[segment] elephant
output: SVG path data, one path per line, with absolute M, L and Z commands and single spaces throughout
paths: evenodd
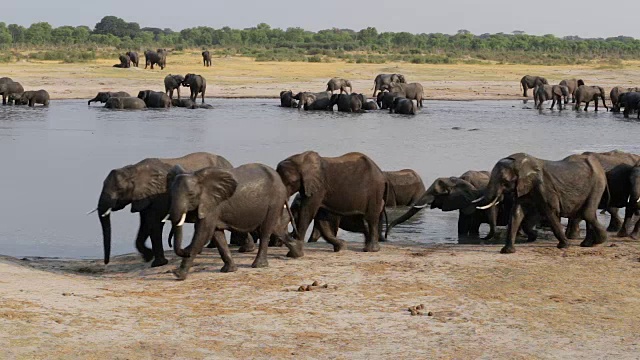
M 128 58 L 129 56 L 130 61 L 133 66 L 138 67 L 139 65 L 139 57 L 137 52 L 130 51 L 125 54 Z
M 629 200 L 627 207 L 625 211 L 625 234 L 626 232 L 626 224 L 631 222 L 633 215 L 637 215 L 640 210 L 640 164 L 639 164 L 633 168 L 630 176 L 631 190 Z M 635 225 L 633 230 L 629 236 L 636 240 L 639 238 L 640 230 L 640 220 L 638 220 Z
M 339 112 L 364 112 L 362 109 L 362 102 L 360 97 L 356 94 L 333 94 L 330 99 L 330 104 L 331 110 L 337 104 Z
M 104 103 L 108 100 L 113 97 L 131 97 L 130 93 L 124 92 L 99 92 L 94 98 L 88 101 L 88 105 L 90 105 L 92 101 L 93 102 L 97 102 Z
M 384 86 L 383 89 L 385 89 L 392 93 L 396 93 L 410 100 L 416 100 L 417 106 L 421 108 L 423 107 L 424 91 L 423 86 L 418 83 L 412 83 L 408 84 L 404 83 L 393 83 Z
M 393 106 L 394 100 L 399 97 L 404 98 L 402 94 L 385 91 L 386 92 L 382 92 L 378 93 L 377 100 L 378 105 L 380 109 L 391 109 Z
M 145 60 L 145 70 L 149 65 L 151 69 L 154 69 L 154 65 L 159 65 L 162 71 L 166 66 L 166 51 L 156 51 L 148 50 L 144 52 Z M 158 49 L 161 50 L 163 49 Z
M 4 78 L 0 78 L 0 95 L 2 95 L 2 104 L 7 106 L 7 98 L 11 97 L 15 98 L 19 98 L 24 91 L 23 86 L 18 82 L 13 81 L 12 79 L 7 77 L 2 77 Z
M 170 172 L 173 166 L 179 165 L 186 169 L 194 171 L 207 167 L 216 167 L 226 169 L 233 167 L 224 157 L 212 154 L 200 152 L 189 154 L 179 158 L 160 159 L 156 158 L 148 158 L 134 164 L 111 170 L 104 181 L 98 203 L 97 210 L 102 229 L 104 250 L 104 261 L 107 265 L 110 260 L 111 238 L 111 227 L 110 214 L 131 204 L 131 212 L 140 214 L 140 224 L 135 243 L 137 249 L 142 255 L 146 262 L 153 260 L 151 267 L 161 266 L 167 264 L 162 245 L 162 233 L 164 224 L 161 220 L 170 212 L 170 200 L 168 186 Z M 152 250 L 145 247 L 145 240 L 151 236 Z
M 406 83 L 406 80 L 403 74 L 378 74 L 374 80 L 374 91 L 372 96 L 375 97 L 378 91 L 384 91 L 382 89 L 384 85 L 388 85 L 393 82 L 398 83 Z
M 303 108 L 307 111 L 310 110 L 319 110 L 332 111 L 331 99 L 328 92 L 310 93 L 312 92 L 300 92 L 294 96 L 294 100 L 298 100 L 298 109 Z
M 624 107 L 623 113 L 625 118 L 628 118 L 630 113 L 637 111 L 638 113 L 638 119 L 640 119 L 640 92 L 627 92 L 619 95 L 619 100 L 618 107 Z
M 110 97 L 106 102 L 104 107 L 110 109 L 146 109 L 147 107 L 146 103 L 142 99 L 135 97 Z
M 356 94 L 360 100 L 362 104 L 362 109 L 365 110 L 376 110 L 378 109 L 378 105 L 377 107 L 376 102 L 370 101 L 369 102 L 367 98 L 364 94 L 360 93 L 361 94 Z
M 553 100 L 550 109 L 551 111 L 556 103 L 557 103 L 558 110 L 562 110 L 562 102 L 563 98 L 567 98 L 570 94 L 568 86 L 558 85 L 540 85 L 535 89 L 534 96 L 535 107 L 540 111 L 544 102 L 548 100 Z
M 119 58 L 120 64 L 113 65 L 115 66 L 113 67 L 126 68 L 130 68 L 131 64 L 131 60 L 130 60 L 129 56 L 125 55 L 119 55 Z
M 563 80 L 558 84 L 561 86 L 566 86 L 568 89 L 568 91 L 572 98 L 572 103 L 575 103 L 575 92 L 578 87 L 582 85 L 586 85 L 582 79 L 575 80 L 577 79 L 570 79 L 568 80 Z M 566 105 L 568 102 L 568 96 L 564 96 L 564 104 Z
M 185 87 L 190 87 L 191 92 L 190 99 L 195 102 L 199 93 L 201 93 L 202 104 L 204 101 L 206 90 L 206 82 L 205 78 L 200 75 L 192 74 L 187 74 L 184 79 L 182 85 Z
M 534 76 L 526 75 L 520 81 L 520 85 L 523 90 L 523 97 L 528 97 L 527 90 L 532 88 L 535 92 L 535 88 L 540 85 L 548 85 L 548 82 L 546 78 L 538 76 Z
M 400 97 L 396 97 L 394 100 L 392 105 L 389 110 L 389 113 L 403 114 L 410 115 L 416 115 L 418 111 L 416 104 L 411 100 L 406 98 Z
M 177 91 L 178 99 L 180 99 L 180 89 L 185 79 L 182 75 L 176 75 L 168 74 L 164 79 L 165 91 L 171 100 L 173 97 L 173 93 L 175 89 Z
M 624 87 L 614 87 L 610 92 L 610 97 L 612 105 L 612 110 L 615 114 L 619 112 L 621 107 L 620 104 L 620 96 L 625 93 L 630 92 L 636 92 L 640 91 L 639 87 L 622 88 Z
M 172 99 L 171 101 L 172 107 L 180 107 L 193 109 L 191 108 L 197 108 L 197 105 L 190 99 Z
M 341 95 L 343 92 L 348 94 L 352 93 L 352 85 L 350 81 L 345 79 L 339 78 L 333 78 L 328 81 L 326 91 L 330 91 L 333 95 L 333 92 L 339 90 Z M 349 91 L 347 91 L 347 88 L 349 88 Z
M 259 251 L 251 267 L 259 268 L 268 266 L 267 253 L 269 240 L 282 241 L 289 246 L 287 226 L 292 217 L 283 222 L 283 207 L 288 209 L 287 198 L 287 190 L 277 172 L 265 165 L 253 163 L 230 169 L 224 169 L 209 167 L 190 173 L 179 174 L 173 181 L 170 192 L 171 202 L 169 214 L 175 236 L 175 253 L 183 258 L 179 267 L 174 273 L 180 281 L 186 278 L 195 258 L 209 239 L 214 238 L 224 264 L 221 272 L 232 272 L 237 270 L 222 232 L 227 229 L 245 234 L 258 229 L 260 240 Z M 195 224 L 195 230 L 189 252 L 182 250 L 182 226 L 187 219 L 191 219 Z
M 536 212 L 546 217 L 558 242 L 558 248 L 568 248 L 568 241 L 560 223 L 560 216 L 575 220 L 585 220 L 587 224 L 587 235 L 580 246 L 592 246 L 603 243 L 607 240 L 607 233 L 604 228 L 598 221 L 596 213 L 598 206 L 607 187 L 607 180 L 605 171 L 597 159 L 590 155 L 572 155 L 559 161 L 551 161 L 539 159 L 524 153 L 516 153 L 498 161 L 492 170 L 485 195 L 473 201 L 480 210 L 495 205 L 504 194 L 513 193 L 514 204 L 511 210 L 507 239 L 500 253 L 515 253 L 514 240 L 524 217 Z
M 212 64 L 212 60 L 211 55 L 209 51 L 206 50 L 202 52 L 203 61 L 203 65 L 206 67 L 210 67 Z
M 158 92 L 150 90 L 143 90 L 138 93 L 138 98 L 143 100 L 148 108 L 167 108 L 171 107 L 171 100 L 167 94 L 163 92 Z
M 33 107 L 37 104 L 41 104 L 45 106 L 49 106 L 50 98 L 49 93 L 45 90 L 40 90 L 34 91 L 27 91 L 23 92 L 20 98 L 16 100 L 16 104 L 20 103 L 22 105 L 28 105 L 29 107 Z
M 293 94 L 291 90 L 287 91 L 281 91 L 280 93 L 280 97 L 281 107 L 293 108 L 298 106 L 298 102 L 294 99 Z
M 598 86 L 588 86 L 582 85 L 577 88 L 575 93 L 575 97 L 576 101 L 574 109 L 579 110 L 580 105 L 582 102 L 586 103 L 585 106 L 584 111 L 587 111 L 590 102 L 593 101 L 595 102 L 595 111 L 598 111 L 598 98 L 602 98 L 603 105 L 608 112 L 608 108 L 605 101 L 605 92 L 603 88 Z
M 365 235 L 365 252 L 376 252 L 380 250 L 379 243 L 379 230 L 380 218 L 384 210 L 384 200 L 388 191 L 387 180 L 380 168 L 368 157 L 361 153 L 353 152 L 337 157 L 321 157 L 317 152 L 309 151 L 293 155 L 280 162 L 277 166 L 276 170 L 280 175 L 287 190 L 287 198 L 298 192 L 302 198 L 299 216 L 296 220 L 297 237 L 289 250 L 288 256 L 296 258 L 303 256 L 303 239 L 310 224 L 320 208 L 337 215 L 358 216 L 367 223 L 367 231 Z M 343 241 L 326 239 L 332 243 L 335 253 L 346 247 Z

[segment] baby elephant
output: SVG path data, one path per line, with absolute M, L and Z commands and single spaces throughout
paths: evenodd
M 417 108 L 416 104 L 412 100 L 405 98 L 398 97 L 394 99 L 389 112 L 392 113 L 402 114 L 413 115 L 417 114 Z
M 171 100 L 167 94 L 162 92 L 158 92 L 150 90 L 139 91 L 138 98 L 142 99 L 148 108 L 167 108 L 171 107 Z
M 40 90 L 34 91 L 25 91 L 20 98 L 16 99 L 15 102 L 16 105 L 28 105 L 29 107 L 33 107 L 37 104 L 41 104 L 45 106 L 49 105 L 50 98 L 49 93 L 45 90 Z
M 88 106 L 92 102 L 96 102 L 105 103 L 112 97 L 128 97 L 132 96 L 129 93 L 125 92 L 99 92 L 94 98 L 88 101 Z
M 144 109 L 147 107 L 144 101 L 141 99 L 133 97 L 110 97 L 107 101 L 104 107 L 111 109 Z

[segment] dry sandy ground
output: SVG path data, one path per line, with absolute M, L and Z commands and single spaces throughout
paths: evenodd
M 419 82 L 423 84 L 428 99 L 464 100 L 495 99 L 521 99 L 519 80 L 524 74 L 537 74 L 547 77 L 552 84 L 568 78 L 582 78 L 588 83 L 609 88 L 616 86 L 639 86 L 632 82 L 640 76 L 640 62 L 627 62 L 622 66 L 594 65 L 568 66 L 547 66 L 487 64 L 471 65 L 462 64 L 440 65 L 397 63 L 377 64 L 281 62 L 257 62 L 249 58 L 232 57 L 214 58 L 212 68 L 203 68 L 200 52 L 190 52 L 178 55 L 169 54 L 166 69 L 144 70 L 144 64 L 141 68 L 122 69 L 110 67 L 118 61 L 111 59 L 102 59 L 89 63 L 69 64 L 47 61 L 40 61 L 0 64 L 0 76 L 8 76 L 22 83 L 27 90 L 42 88 L 48 90 L 53 99 L 90 99 L 99 91 L 127 91 L 134 95 L 140 90 L 148 89 L 164 91 L 163 78 L 170 73 L 176 74 L 199 73 L 207 79 L 207 96 L 231 98 L 256 97 L 269 98 L 278 97 L 280 90 L 307 91 L 323 91 L 329 78 L 341 77 L 353 80 L 354 90 L 371 96 L 375 76 L 380 73 L 404 73 L 410 82 Z M 187 94 L 189 89 L 183 88 L 183 94 Z
M 196 261 L 195 272 L 184 282 L 175 281 L 170 271 L 176 267 L 177 260 L 162 268 L 150 269 L 136 255 L 119 256 L 106 267 L 98 261 L 73 261 L 0 259 L 0 346 L 3 358 L 92 359 L 290 359 L 432 359 L 558 359 L 637 359 L 640 355 L 640 248 L 637 241 L 616 238 L 597 248 L 571 247 L 565 251 L 556 249 L 553 241 L 545 240 L 532 244 L 519 244 L 515 255 L 499 255 L 500 245 L 453 245 L 429 247 L 417 245 L 384 244 L 381 253 L 360 253 L 361 244 L 352 243 L 349 250 L 335 255 L 324 242 L 308 247 L 304 259 L 287 259 L 283 248 L 270 249 L 269 269 L 249 269 L 253 254 L 233 254 L 240 267 L 237 273 L 220 274 L 221 260 L 208 249 Z M 296 290 L 315 281 L 329 286 L 303 293 Z M 410 316 L 408 306 L 425 305 L 424 315 Z

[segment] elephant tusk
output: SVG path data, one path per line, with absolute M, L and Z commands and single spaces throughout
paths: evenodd
M 489 204 L 484 206 L 478 207 L 476 208 L 482 210 L 488 209 L 496 205 L 498 201 L 498 198 L 497 198 L 494 200 Z
M 475 204 L 481 202 L 483 199 L 484 201 L 485 196 L 483 196 L 477 199 L 472 201 L 472 204 Z
M 640 203 L 640 196 L 637 201 L 637 203 Z
M 427 207 L 431 204 L 428 203 L 427 204 L 421 205 L 416 205 L 412 206 L 413 208 L 418 209 L 422 209 Z
M 185 222 L 187 213 L 183 213 L 183 214 L 179 222 L 176 226 L 179 227 L 183 226 Z
M 105 213 L 104 213 L 100 216 L 103 217 L 103 218 L 109 216 L 111 213 L 112 209 L 110 208 L 106 210 Z
M 98 208 L 95 208 L 95 209 L 89 212 L 88 211 L 86 215 L 89 215 L 93 213 L 98 211 Z
M 164 223 L 168 221 L 170 217 L 170 214 L 167 214 L 162 220 L 161 222 Z

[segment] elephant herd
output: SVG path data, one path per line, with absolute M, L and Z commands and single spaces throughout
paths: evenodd
M 617 151 L 575 154 L 558 161 L 540 159 L 522 152 L 501 158 L 490 171 L 468 171 L 458 177 L 439 177 L 427 188 L 414 170 L 383 171 L 365 154 L 354 152 L 335 157 L 324 157 L 312 150 L 286 157 L 274 169 L 264 164 L 252 163 L 235 167 L 222 156 L 206 153 L 194 153 L 171 159 L 148 158 L 134 164 L 111 170 L 104 181 L 96 210 L 102 227 L 105 265 L 109 263 L 111 247 L 111 213 L 131 204 L 131 212 L 140 214 L 140 225 L 135 243 L 144 260 L 151 261 L 153 267 L 166 265 L 162 239 L 164 223 L 170 221 L 169 247 L 173 238 L 174 253 L 183 259 L 174 273 L 180 281 L 186 278 L 195 258 L 206 245 L 217 247 L 223 261 L 222 273 L 237 270 L 223 231 L 231 232 L 231 245 L 239 246 L 240 253 L 255 251 L 254 241 L 259 241 L 259 250 L 251 267 L 268 267 L 267 247 L 285 245 L 288 249 L 288 257 L 299 258 L 304 256 L 304 238 L 313 220 L 314 226 L 308 241 L 317 241 L 321 236 L 338 252 L 345 248 L 345 241 L 336 237 L 339 229 L 364 234 L 364 252 L 376 252 L 395 226 L 406 221 L 424 208 L 459 211 L 458 232 L 459 238 L 478 238 L 480 224 L 488 223 L 491 229 L 485 239 L 494 237 L 496 226 L 507 226 L 507 238 L 501 253 L 513 253 L 516 236 L 521 229 L 531 242 L 537 239 L 536 227 L 549 226 L 559 242 L 558 248 L 568 247 L 568 240 L 580 237 L 579 222 L 586 221 L 586 235 L 580 246 L 593 246 L 607 241 L 607 231 L 617 231 L 619 236 L 639 237 L 640 221 L 633 224 L 633 216 L 640 211 L 640 155 Z M 405 213 L 389 223 L 385 207 L 409 206 Z M 183 249 L 183 228 L 185 223 L 194 223 L 195 229 L 191 243 Z M 612 213 L 611 222 L 606 230 L 597 219 L 598 208 Z M 565 231 L 560 222 L 562 216 L 569 220 Z M 625 208 L 624 222 L 618 215 L 618 208 Z M 146 238 L 151 238 L 152 249 L 145 247 Z M 383 236 L 384 222 L 388 222 Z
M 38 90 L 31 90 L 25 91 L 22 85 L 18 82 L 14 81 L 10 78 L 6 77 L 2 77 L 0 80 L 0 94 L 2 97 L 2 105 L 28 105 L 29 107 L 33 107 L 37 104 L 48 106 L 50 101 L 50 97 L 47 91 L 42 89 Z
M 375 101 L 371 101 L 363 94 L 353 92 L 353 88 L 350 80 L 339 78 L 333 78 L 329 80 L 325 91 L 317 92 L 300 92 L 294 95 L 292 91 L 282 91 L 280 95 L 281 107 L 297 108 L 307 110 L 333 111 L 336 105 L 339 112 L 347 112 L 362 113 L 369 110 L 388 109 L 390 113 L 413 115 L 417 114 L 419 108 L 423 108 L 424 90 L 420 83 L 406 83 L 405 77 L 400 74 L 379 74 L 374 81 L 374 93 Z
M 154 69 L 154 65 L 160 66 L 161 70 L 166 66 L 166 59 L 168 51 L 165 49 L 157 49 L 156 51 L 148 50 L 144 52 L 145 62 L 145 69 L 150 66 L 151 69 Z M 113 65 L 113 67 L 120 68 L 130 68 L 131 66 L 138 67 L 139 65 L 139 57 L 138 52 L 130 51 L 119 55 L 119 63 Z

